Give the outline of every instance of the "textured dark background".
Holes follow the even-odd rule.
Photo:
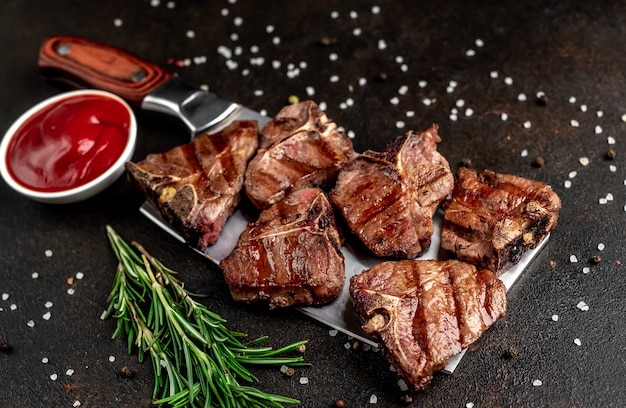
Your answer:
[[[559,224],[549,242],[509,293],[509,313],[474,344],[453,376],[437,375],[426,391],[413,395],[410,407],[570,407],[625,406],[626,353],[624,335],[626,274],[624,257],[626,202],[624,179],[626,88],[626,3],[622,1],[304,1],[152,1],[136,0],[80,1],[4,0],[0,6],[0,79],[0,129],[6,129],[25,109],[63,89],[41,79],[36,66],[38,47],[49,35],[76,35],[116,45],[155,62],[198,84],[207,84],[220,95],[274,115],[293,94],[305,100],[307,85],[315,89],[312,99],[326,103],[328,115],[353,134],[356,150],[381,149],[387,140],[409,129],[419,130],[438,122],[443,140],[439,148],[455,169],[460,161],[469,161],[475,167],[516,174],[550,183],[564,201]],[[328,328],[292,310],[271,312],[233,303],[217,268],[161,231],[137,212],[142,200],[124,179],[93,199],[78,204],[53,206],[28,201],[0,182],[0,341],[11,344],[11,353],[0,352],[0,407],[74,406],[93,407],[149,406],[152,387],[151,367],[126,354],[124,340],[110,340],[115,322],[100,320],[117,266],[103,230],[110,223],[126,240],[135,240],[178,271],[192,291],[208,294],[206,305],[229,320],[228,326],[255,337],[267,334],[274,346],[305,338],[310,340],[305,358],[313,364],[287,379],[275,369],[255,369],[262,389],[302,399],[302,407],[332,407],[342,397],[348,407],[403,406],[397,379],[380,353],[345,348],[354,342],[343,335],[330,336]],[[165,120],[138,112],[139,138],[136,159],[187,141],[186,132]],[[118,372],[125,365],[138,371],[134,379],[121,379]],[[216,50],[222,45],[234,51],[230,62]],[[466,101],[455,120],[449,118],[459,99]],[[290,62],[301,69],[295,77],[288,75]],[[604,157],[610,148],[617,152],[613,161]],[[537,103],[535,94],[545,92],[544,103]],[[586,312],[576,307],[583,300],[590,308]],[[80,271],[85,278],[67,284]],[[539,156],[545,161],[542,167],[532,165]],[[589,261],[595,255],[602,257],[597,265]],[[584,156],[591,162],[585,166],[578,160]]]

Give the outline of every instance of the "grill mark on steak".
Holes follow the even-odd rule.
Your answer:
[[[333,182],[340,168],[354,158],[354,152],[351,140],[319,109],[318,105],[310,100],[284,107],[262,130],[261,139],[261,148],[251,162],[246,172],[245,191],[251,202],[259,209],[264,209],[277,202],[295,190],[311,187],[325,187]]]
[[[156,207],[167,222],[182,234],[186,241],[191,245],[202,250],[216,241],[223,228],[227,218],[231,215],[240,200],[246,166],[258,147],[258,126],[256,121],[236,121],[221,131],[213,135],[203,134],[186,145],[179,146],[162,153],[148,155],[144,160],[137,163],[129,162],[125,164],[131,179]]]
[[[417,390],[421,390],[431,381],[433,372],[444,368],[449,359],[474,342],[495,321],[505,315],[506,305],[506,290],[504,285],[489,269],[477,270],[475,266],[456,260],[441,261],[423,260],[384,261],[383,262],[351,278],[349,289],[354,306],[362,321],[365,332],[376,337],[381,342],[385,355],[408,385]]]
[[[375,256],[383,257],[414,258],[420,255],[429,247],[434,229],[432,222],[433,215],[439,205],[452,190],[454,179],[446,159],[435,150],[441,139],[437,132],[439,127],[434,124],[431,128],[419,133],[410,131],[396,138],[389,143],[386,152],[366,151],[339,171],[336,185],[329,195],[332,202],[344,217],[349,228]]]
[[[455,253],[458,258],[500,274],[519,262],[524,252],[537,246],[556,225],[561,205],[560,199],[547,184],[508,174],[500,174],[487,170],[481,172],[463,167],[457,170],[457,178],[452,196],[444,205],[444,219],[441,238],[441,248]]]
[[[319,305],[328,303],[337,297],[342,290],[345,282],[345,268],[343,255],[341,251],[341,239],[334,216],[332,207],[323,191],[317,188],[309,188],[296,191],[262,212],[256,222],[250,224],[240,236],[235,249],[220,264],[234,300],[250,303],[255,302],[267,302],[270,308],[283,307],[295,305]]]

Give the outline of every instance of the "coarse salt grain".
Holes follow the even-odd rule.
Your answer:
[[[35,322],[33,320],[29,320],[26,324],[27,326],[31,328],[35,327]]]
[[[348,342],[347,342],[344,344],[344,348],[348,350],[352,348],[350,343]]]
[[[67,290],[67,294],[70,295],[74,295],[75,293],[75,289],[73,288],[68,288]]]
[[[559,316],[557,314],[553,314],[551,318],[554,322],[557,322],[559,320]]]
[[[51,374],[49,377],[52,381],[56,381],[58,377],[59,376],[55,373]]]
[[[570,171],[572,172],[568,173],[568,177],[571,178],[575,178],[577,174],[577,171]]]
[[[407,111],[405,114],[405,116],[409,118],[414,117],[415,113],[414,111]]]
[[[44,253],[46,257],[51,257],[53,255],[53,251],[49,249],[46,249]]]
[[[113,362],[116,360],[115,356],[111,355],[110,357],[109,355],[108,361],[112,363]]]
[[[513,83],[513,79],[510,77],[505,77],[504,79],[504,83],[507,85],[512,85]]]
[[[81,406],[81,402],[78,400],[77,400],[73,403],[73,407],[77,407]]]
[[[570,125],[573,127],[579,127],[579,123],[578,121],[573,119],[573,120],[570,121]]]
[[[587,105],[583,104],[580,106],[580,110],[583,112],[586,112],[587,110]]]
[[[570,188],[572,184],[570,180],[566,180],[564,183],[564,187],[566,188]]]
[[[478,38],[474,42],[477,47],[483,47],[484,45],[484,41],[482,39]]]
[[[603,117],[603,111],[599,110],[601,111],[597,111],[596,114],[596,116],[599,118]]]
[[[75,371],[74,370],[70,368],[71,369],[67,369],[65,373],[67,376],[71,376],[73,375]]]
[[[609,165],[609,171],[611,172],[615,172],[617,171],[617,167],[614,165]]]
[[[594,129],[595,134],[601,134],[603,131],[602,127],[598,125],[596,125],[596,127]]]
[[[465,115],[466,117],[470,117],[472,116],[474,112],[472,108],[467,108],[465,111]]]
[[[387,48],[387,44],[386,44],[385,40],[381,39],[379,40],[378,41],[378,48],[379,50],[383,50]]]
[[[372,404],[377,404],[378,400],[376,395],[374,394],[372,394],[369,399],[369,403]]]
[[[233,19],[233,22],[235,26],[241,26],[243,23],[243,18],[238,16]]]
[[[614,145],[616,142],[615,138],[611,136],[608,136],[607,139],[607,143],[610,145]]]
[[[465,104],[465,100],[463,99],[458,99],[455,103],[455,105],[459,108],[463,107]]]
[[[525,93],[522,93],[518,94],[518,98],[517,96],[518,101],[522,101],[522,102],[527,100],[527,97]]]
[[[398,94],[403,95],[407,94],[408,90],[408,86],[404,85],[402,85],[398,90]]]
[[[354,36],[358,36],[362,33],[362,29],[358,27],[357,27],[353,29],[353,32],[352,32]]]
[[[421,81],[418,81],[418,86],[421,88],[425,88],[427,85],[427,81],[423,80],[419,80]]]
[[[577,263],[578,261],[577,257],[575,256],[577,255],[571,255],[570,258],[570,262],[573,263]]]
[[[16,304],[11,304],[9,308],[11,308],[9,309],[13,311],[16,310],[18,308]]]
[[[468,49],[465,54],[467,55],[465,56],[472,57],[470,56],[475,56],[476,52],[474,49]]]
[[[490,75],[489,73],[490,78],[494,79],[498,78],[498,74],[499,75],[497,71],[490,71]]]
[[[543,384],[541,380],[537,379],[533,381],[532,385],[536,387],[542,386]]]
[[[432,104],[432,100],[429,98],[424,98],[423,97],[422,102],[425,106],[430,106]]]
[[[5,301],[9,299],[10,295],[7,293],[3,293],[2,296],[2,300]]]
[[[118,18],[115,18],[113,21],[113,25],[116,27],[121,27],[123,23],[122,19]]]
[[[330,78],[330,82],[334,83],[339,81],[339,76],[337,75],[332,75]]]
[[[41,317],[45,320],[50,320],[51,316],[51,313],[49,312],[47,312]]]
[[[33,279],[37,279],[39,276],[40,275],[36,272],[34,272],[31,274],[31,278]]]
[[[395,105],[399,104],[399,98],[395,96],[391,98],[389,102],[393,105]]]
[[[521,151],[521,157],[527,157],[528,155],[528,151],[529,150],[525,149]]]
[[[572,96],[569,99],[569,103],[573,103],[572,104],[576,102],[576,97]]]
[[[47,364],[49,361],[50,360],[46,357],[43,357],[41,361],[43,364]]]
[[[589,274],[591,270],[590,269],[589,267],[584,267],[582,270],[583,274]]]
[[[579,158],[579,163],[584,166],[588,166],[590,163],[590,159],[587,157],[583,157]]]
[[[195,37],[195,32],[192,30],[187,30],[186,33],[186,37],[191,39]]]
[[[525,129],[529,129],[531,126],[531,122],[529,121],[525,121],[523,124],[523,126]]]
[[[338,330],[334,329],[330,330],[328,331],[330,332],[328,332],[331,337],[335,337],[338,333]]]
[[[583,301],[580,301],[576,306],[579,310],[583,311],[587,311],[589,310],[589,306]]]
[[[301,377],[299,380],[300,384],[305,385],[309,383],[309,379],[306,377]]]
[[[578,346],[581,346],[582,343],[580,339],[579,338],[575,338],[573,342]]]
[[[375,5],[373,6],[372,6],[371,10],[372,14],[379,14],[381,9],[380,8],[379,6]]]
[[[403,379],[399,379],[398,381],[398,385],[401,391],[403,392],[408,391],[409,388],[408,387],[406,383]]]
[[[397,121],[396,124],[396,128],[399,128],[400,129],[405,127],[405,122],[403,121]]]
[[[474,404],[473,402],[469,402],[465,404],[465,407],[468,408],[474,408]]]
[[[49,301],[44,304],[45,308],[49,308],[48,309],[53,307],[53,303],[50,301]]]
[[[626,114],[624,114],[621,116],[621,120],[624,122],[626,122]]]
[[[601,243],[599,243],[597,247],[598,250],[603,251],[605,248],[605,244]]]

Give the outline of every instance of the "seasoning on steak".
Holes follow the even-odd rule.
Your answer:
[[[240,200],[246,165],[258,148],[258,125],[256,121],[236,121],[216,134],[199,136],[189,143],[158,154],[150,154],[142,161],[137,163],[129,162],[125,165],[131,177],[148,198],[158,209],[165,220],[182,234],[189,244],[203,250],[208,246],[215,243],[227,219],[233,212]]]
[[[351,278],[349,288],[353,303],[364,324],[363,328],[365,332],[379,339],[385,355],[408,385],[417,390],[423,389],[432,379],[433,372],[443,369],[449,360],[479,338],[482,333],[496,320],[504,316],[506,308],[506,290],[504,285],[490,270],[477,270],[475,266],[456,260],[439,261],[427,260],[402,260],[383,262]]]
[[[241,234],[234,250],[220,264],[234,300],[250,303],[255,302],[268,302],[270,309],[295,305],[320,305],[328,303],[337,297],[342,290],[345,282],[345,268],[343,255],[340,251],[341,238],[337,228],[332,207],[324,192],[317,188],[308,188],[295,191],[281,201],[262,211],[257,221],[249,224],[245,231]]]
[[[500,174],[487,170],[480,172],[467,168],[459,168],[456,174],[457,178],[452,196],[444,205],[444,218],[441,236],[441,247],[456,254],[458,259],[471,263],[481,268],[487,268],[499,275],[520,261],[524,252],[537,246],[556,225],[561,205],[560,199],[547,184],[508,174]]]
[[[284,107],[262,130],[260,148],[257,154],[250,163],[246,172],[245,191],[251,202],[259,209],[264,209],[284,198],[288,194],[298,189],[310,187],[324,187],[334,182],[337,173],[342,166],[354,158],[354,151],[351,140],[344,133],[338,129],[336,123],[328,119],[325,113],[311,100]]]
[[[430,245],[434,228],[432,220],[435,211],[440,204],[452,191],[454,179],[447,160],[436,150],[441,139],[438,133],[438,126],[434,125],[427,130],[417,133],[410,131],[390,142],[385,152],[366,151],[342,169],[339,174],[336,185],[330,194],[330,199],[343,215],[349,228],[376,256],[385,257],[414,258],[422,254]]]

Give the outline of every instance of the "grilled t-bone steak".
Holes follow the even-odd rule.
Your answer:
[[[448,162],[436,149],[441,139],[438,133],[438,126],[434,125],[427,130],[417,133],[410,131],[390,141],[385,152],[366,151],[342,169],[339,174],[336,185],[330,194],[331,201],[343,215],[349,228],[376,256],[385,257],[414,258],[422,254],[430,245],[433,229],[432,217],[437,208],[452,190],[454,181]]]
[[[333,183],[340,168],[354,158],[354,149],[350,140],[313,101],[305,101],[284,107],[261,131],[260,149],[249,165],[246,172],[245,191],[251,202],[259,209],[263,209],[281,200],[288,194],[300,188],[315,187],[324,187]]]
[[[222,230],[226,220],[233,212],[240,200],[246,166],[258,147],[258,125],[256,121],[235,121],[218,133],[210,135],[206,134],[199,136],[189,143],[158,154],[151,154],[138,163],[129,162],[125,165],[131,177],[148,198],[158,209],[165,220],[183,235],[187,242],[201,250],[214,243]]]
[[[364,323],[363,330],[379,339],[385,355],[408,385],[417,390],[423,389],[430,381],[434,372],[444,368],[449,359],[477,340],[492,323],[506,314],[506,290],[504,285],[490,270],[478,270],[472,265],[456,260],[439,261],[427,260],[402,260],[383,262],[351,278],[349,290],[356,310]]]
[[[220,264],[233,298],[237,301],[251,302],[268,302],[270,309],[295,305],[320,305],[328,303],[337,297],[342,290],[345,282],[345,268],[343,255],[340,251],[341,239],[336,224],[332,207],[324,192],[318,188],[307,188],[293,192],[281,201],[262,211],[257,221],[249,224],[245,231],[241,234],[234,250]]]
[[[444,205],[444,219],[441,237],[441,248],[454,252],[458,259],[471,263],[481,268],[487,268],[499,275],[520,261],[524,252],[537,246],[556,225],[561,205],[560,199],[548,184],[513,175],[500,174],[487,170],[481,172],[461,166],[456,173],[457,178],[452,196]]]

